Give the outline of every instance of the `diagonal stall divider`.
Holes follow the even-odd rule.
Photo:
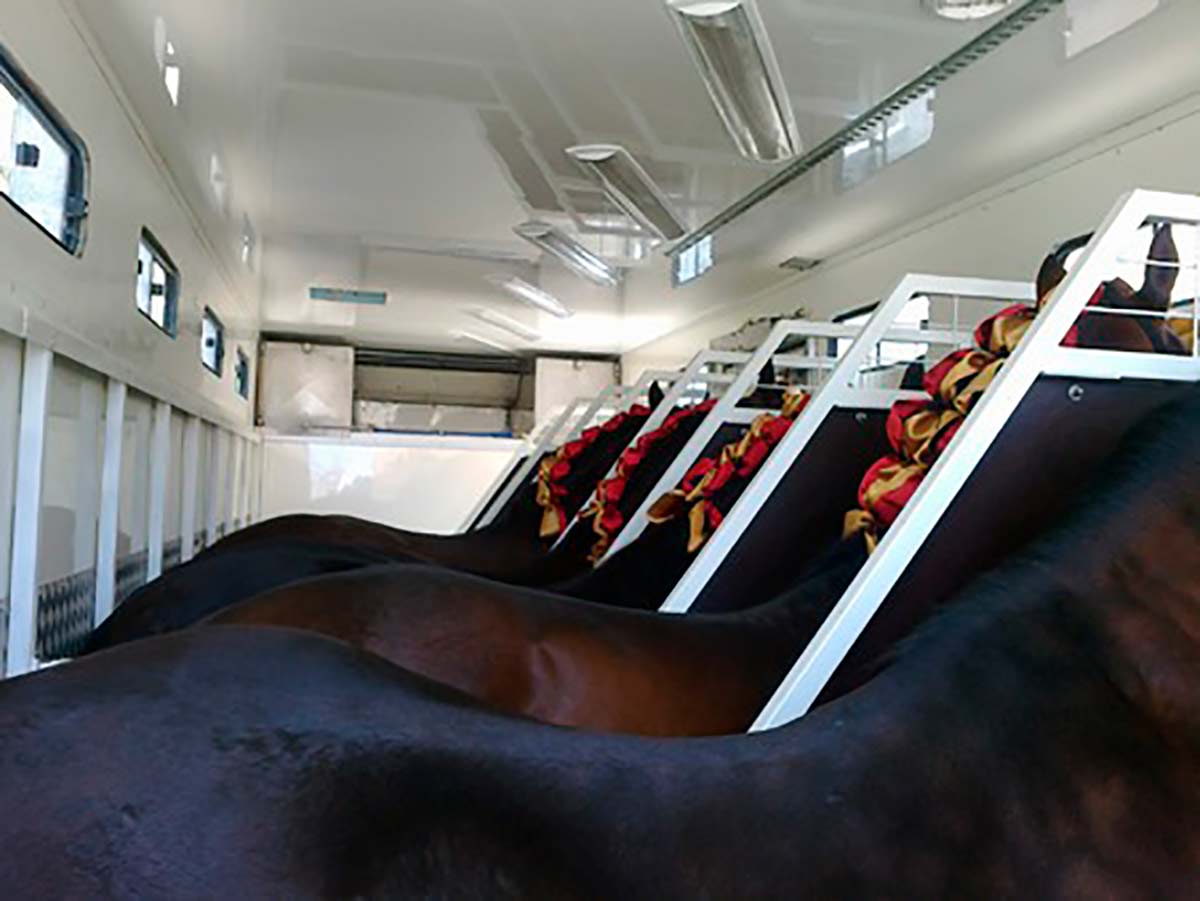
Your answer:
[[[755,732],[785,725],[807,713],[960,492],[1037,380],[1044,376],[1187,383],[1200,382],[1200,356],[1194,336],[1191,356],[1163,356],[1150,353],[1083,349],[1062,346],[1064,340],[1103,281],[1146,223],[1200,224],[1200,197],[1136,190],[1121,198],[1095,233],[1077,264],[1060,286],[949,445],[811,641],[750,729]],[[864,353],[885,325],[881,320],[868,326],[859,342]],[[773,455],[771,464],[784,464]],[[745,495],[740,503],[754,502]],[[887,317],[882,309],[876,320]]]

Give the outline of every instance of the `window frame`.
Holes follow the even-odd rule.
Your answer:
[[[0,89],[6,90],[31,113],[41,126],[57,141],[61,141],[67,149],[68,169],[67,187],[63,211],[64,235],[55,235],[6,192],[0,191],[0,196],[24,218],[33,224],[67,253],[77,258],[82,257],[87,240],[88,229],[91,161],[86,142],[67,124],[65,119],[5,46],[0,45]]]
[[[136,310],[161,332],[165,334],[173,340],[178,336],[178,312],[182,281],[181,273],[171,256],[148,228],[143,227],[139,236],[138,249],[145,245],[150,251],[155,260],[168,274],[168,291],[165,297],[164,324],[160,325],[149,312],[143,310],[137,302],[137,290],[135,281],[134,301]],[[140,264],[140,252],[138,258]]]
[[[226,347],[225,342],[225,325],[212,309],[206,306],[203,311],[201,319],[200,340],[200,356],[202,367],[219,379],[223,378]],[[204,323],[209,320],[214,323],[218,339],[215,368],[209,364],[205,358],[205,352]]]

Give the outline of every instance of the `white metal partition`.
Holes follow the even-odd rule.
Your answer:
[[[760,373],[769,363],[779,370],[803,371],[808,376],[817,375],[816,384],[820,382],[820,375],[833,369],[837,360],[815,344],[854,338],[861,330],[856,327],[804,320],[783,320],[776,324],[765,342],[753,353],[723,353],[724,361],[740,367],[717,403],[624,527],[602,559],[607,559],[638,538],[649,524],[649,510],[661,496],[677,487],[719,430],[726,425],[749,425],[759,415],[776,411],[771,409],[741,405],[749,393],[757,386]],[[788,343],[802,343],[808,352],[801,354],[779,353]],[[717,356],[717,351],[701,353],[697,359]],[[812,380],[805,380],[808,387],[814,386]]]
[[[727,388],[733,377],[722,371],[707,371],[716,367],[743,367],[751,357],[750,353],[705,350],[696,355],[682,371],[648,371],[631,390],[634,401],[647,390],[652,383],[662,381],[668,385],[662,400],[626,447],[633,447],[641,437],[660,427],[679,404],[690,397],[697,402],[702,401],[705,394],[710,388]],[[580,520],[582,509],[577,512],[556,543],[563,542]],[[610,467],[604,478],[608,479],[614,477],[619,462],[619,458]]]
[[[865,326],[848,334],[835,332],[845,326],[823,326],[835,340],[853,337],[853,343],[837,361],[827,382],[817,390],[791,429],[767,459],[730,512],[699,553],[660,610],[669,613],[687,612],[747,529],[753,519],[831,414],[839,408],[886,410],[899,399],[925,399],[923,392],[880,388],[863,375],[873,372],[876,351],[885,344],[915,344],[952,350],[970,344],[973,330],[962,328],[960,308],[964,301],[973,299],[997,302],[1032,301],[1036,290],[1031,283],[912,274],[903,277]],[[895,323],[912,300],[919,297],[947,298],[950,302],[941,322],[919,327],[898,327]],[[819,323],[781,322],[759,353],[781,345],[796,328],[816,329]]]
[[[498,479],[484,496],[491,496],[498,486],[503,485],[503,489],[491,499],[483,516],[478,519],[478,527],[490,525],[522,486],[528,483],[542,457],[552,449],[568,441],[575,439],[599,418],[605,418],[622,405],[635,402],[646,395],[653,384],[659,381],[669,382],[672,387],[681,376],[680,372],[651,370],[643,374],[634,386],[609,386],[594,398],[586,397],[577,398],[541,431],[515,475]],[[465,521],[472,522],[477,519],[473,514]]]
[[[259,436],[185,414],[180,439],[172,440],[172,401],[130,391],[126,380],[78,363],[57,345],[73,346],[73,337],[60,335],[44,322],[0,320],[0,357],[4,384],[12,388],[15,404],[0,390],[0,430],[14,438],[12,450],[0,445],[0,516],[7,525],[0,532],[4,584],[0,591],[0,622],[4,656],[0,671],[5,676],[20,675],[69,652],[133,590],[189,555],[195,545],[195,512],[206,481],[199,477],[199,436],[204,425],[242,449],[245,464],[237,475],[239,485],[258,480],[252,464]],[[257,496],[247,491],[245,503],[222,505],[230,518],[218,524],[232,529],[235,509],[242,525],[258,515]],[[233,472],[221,468],[216,475],[222,484],[233,484]],[[167,549],[176,535],[180,547]],[[204,543],[216,540],[213,530]]]
[[[1190,310],[1194,335],[1191,357],[1063,347],[1063,341],[1100,284],[1122,265],[1146,265],[1147,259],[1129,259],[1128,248],[1138,245],[1138,232],[1144,224],[1166,222],[1195,227],[1200,224],[1200,197],[1135,190],[1121,199],[1098,230],[1082,256],[966,420],[960,432],[934,466],[753,725],[753,732],[783,725],[807,713],[836,670],[1021,403],[1040,376],[1054,376],[1112,380],[1133,379],[1184,382],[1200,382],[1200,350],[1196,343],[1196,304]],[[1180,267],[1193,273],[1192,297],[1200,296],[1200,266],[1195,259]],[[1112,312],[1130,316],[1129,309]],[[872,340],[866,333],[860,344]]]

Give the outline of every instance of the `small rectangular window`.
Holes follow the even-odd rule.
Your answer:
[[[250,399],[250,384],[251,380],[250,361],[246,353],[239,346],[236,350],[235,384],[237,393],[244,399]]]
[[[672,273],[674,287],[678,288],[698,278],[708,272],[715,265],[713,243],[714,235],[707,235],[675,256]]]
[[[210,371],[219,377],[223,374],[223,368],[225,349],[224,326],[212,311],[206,307],[202,318],[201,341],[201,358],[204,366]]]
[[[178,270],[167,253],[148,230],[143,230],[139,241],[136,286],[136,302],[138,310],[164,332],[173,338],[177,335],[177,313],[180,284],[180,278]]]
[[[83,248],[87,207],[87,151],[81,139],[73,132],[4,49],[0,47],[0,194],[72,254],[79,255]]]

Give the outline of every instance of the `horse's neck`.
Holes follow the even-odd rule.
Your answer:
[[[1097,663],[1133,706],[1173,733],[1182,725],[1200,738],[1200,493],[1185,454],[1178,462],[1177,471],[1155,480],[1155,473],[1147,473],[1147,487],[1127,507],[1115,510],[1094,536],[1081,536],[1081,544],[1061,568],[1072,603],[1079,604],[1079,621],[1090,634]]]

